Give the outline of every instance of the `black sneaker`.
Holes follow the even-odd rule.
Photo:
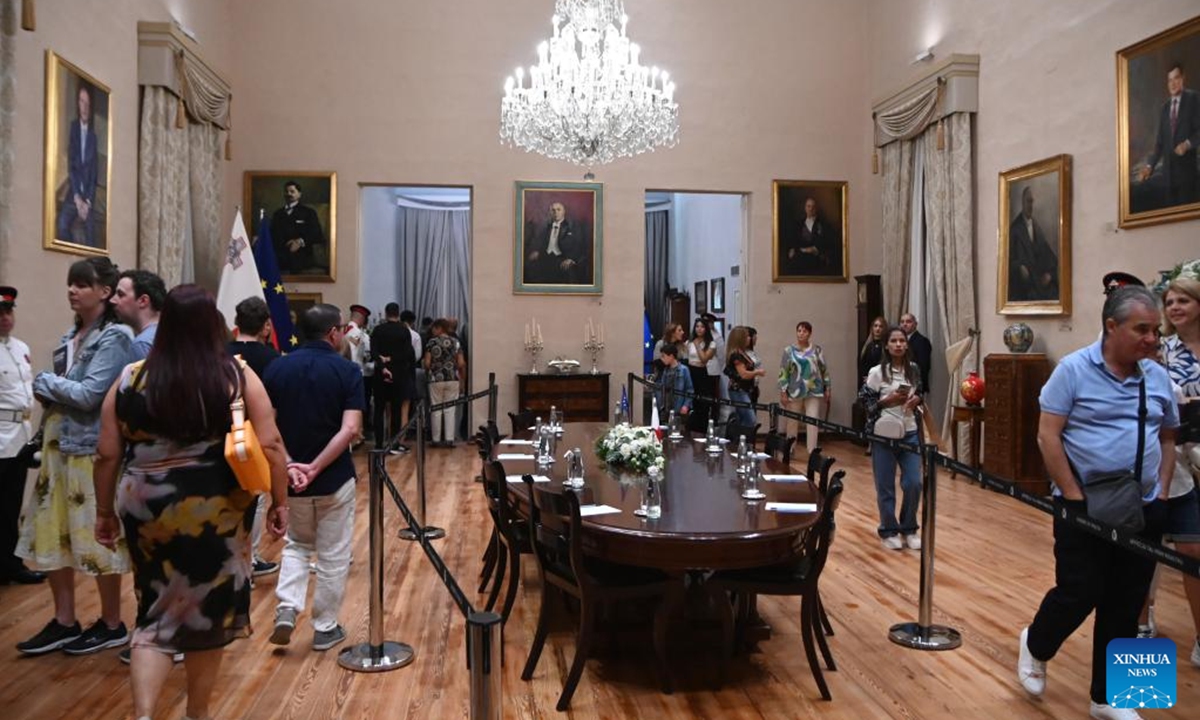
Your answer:
[[[16,650],[29,655],[37,655],[47,653],[58,649],[82,636],[81,625],[77,622],[70,626],[61,625],[56,619],[52,619],[40,632],[33,637],[16,645]]]
[[[260,576],[272,574],[278,572],[279,568],[279,563],[259,559],[254,561],[252,567],[252,576]]]
[[[131,648],[127,647],[118,653],[118,658],[122,663],[127,665],[131,664]],[[172,655],[173,662],[177,664],[183,661],[185,657],[184,652],[174,652]]]
[[[114,629],[110,629],[102,619],[99,619],[76,639],[66,644],[62,648],[65,653],[72,655],[87,655],[108,648],[121,646],[129,642],[130,636],[123,622]]]

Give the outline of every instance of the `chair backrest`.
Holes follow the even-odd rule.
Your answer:
[[[830,479],[829,474],[832,467],[836,463],[836,458],[830,457],[824,457],[818,470],[817,487],[820,492],[824,494],[828,489]],[[810,481],[813,479],[810,475]]]
[[[509,494],[507,484],[507,477],[503,464],[497,460],[484,461],[483,468],[483,484],[487,498],[489,510],[497,529],[509,540],[513,540],[511,529],[513,524],[521,522],[519,515],[513,506]]]
[[[486,425],[481,426],[481,430],[485,430],[491,440],[493,445],[497,444],[505,437],[499,430],[497,423],[493,420],[488,420]]]
[[[740,424],[732,420],[726,423],[724,437],[732,443],[736,443],[740,436],[745,436],[748,444],[752,450],[755,449],[757,442],[757,432],[760,425],[757,423],[752,426]]]
[[[822,448],[817,445],[809,455],[806,468],[806,475],[810,480],[816,477],[823,461]]]
[[[789,437],[785,434],[772,430],[765,436],[764,445],[764,452],[776,457],[784,464],[790,464],[792,449],[795,439]]]
[[[512,436],[516,436],[522,432],[526,432],[528,428],[534,424],[536,417],[534,411],[528,409],[524,409],[516,413],[508,412],[512,426]]]
[[[476,439],[479,454],[485,465],[488,461],[492,460],[496,441],[486,427],[481,425],[477,434]]]
[[[824,496],[824,503],[818,523],[810,532],[805,541],[805,551],[812,559],[812,563],[810,577],[812,582],[816,582],[826,562],[836,528],[835,517],[836,511],[841,499],[843,488],[844,470],[839,470],[831,478],[828,489]]]
[[[583,561],[580,504],[579,496],[571,490],[558,491],[537,487],[531,475],[524,475],[523,479],[529,492],[530,500],[529,525],[531,542],[544,582],[552,577],[558,580],[555,584],[579,587]]]

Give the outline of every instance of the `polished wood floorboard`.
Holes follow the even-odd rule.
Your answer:
[[[615,646],[590,659],[568,714],[576,718],[936,718],[1086,718],[1091,636],[1089,621],[1067,642],[1049,669],[1049,689],[1041,702],[1027,699],[1014,678],[1018,630],[1028,622],[1054,577],[1048,516],[944,473],[940,479],[935,621],[961,630],[965,642],[960,650],[937,653],[908,650],[887,641],[890,624],[917,619],[919,554],[882,550],[875,536],[876,510],[869,460],[860,448],[835,441],[826,445],[849,475],[822,593],[837,634],[829,640],[839,670],[825,673],[834,701],[821,701],[799,640],[797,600],[762,598],[759,610],[774,629],[774,637],[733,661],[720,689],[714,689],[717,661],[708,638],[675,632],[671,662],[678,678],[674,695],[660,694],[649,659],[649,638],[635,630],[622,631]],[[311,628],[305,612],[289,647],[281,650],[267,642],[274,610],[274,576],[260,579],[254,593],[254,635],[229,647],[215,694],[216,719],[466,718],[469,710],[464,623],[418,546],[394,539],[401,517],[387,498],[385,637],[414,645],[418,657],[410,667],[383,674],[355,674],[338,668],[335,652],[311,652]],[[37,658],[21,658],[12,646],[36,632],[50,617],[50,596],[46,587],[0,587],[0,717],[12,720],[43,718],[123,720],[132,716],[128,668],[118,662],[115,650],[77,659],[57,653]],[[482,606],[486,598],[476,593],[481,554],[489,529],[480,486],[471,481],[479,465],[472,445],[430,450],[427,465],[429,522],[447,528],[449,536],[436,545],[474,604]],[[550,718],[573,653],[573,635],[566,621],[551,635],[532,682],[519,680],[535,621],[539,595],[536,569],[525,563],[522,588],[505,637],[504,707],[507,718]],[[1178,709],[1144,712],[1148,718],[1189,717],[1200,704],[1200,669],[1188,664],[1192,629],[1178,572],[1165,571],[1160,584],[1157,616],[1160,632],[1179,643]],[[341,617],[352,643],[364,641],[368,630],[366,482],[360,485],[353,567]],[[181,665],[169,677],[156,718],[178,719],[184,712],[184,674]],[[412,458],[390,459],[389,468],[404,496],[416,507]],[[92,621],[99,611],[93,582],[81,579],[76,593],[82,622]],[[123,615],[128,624],[134,616],[134,599],[128,589]]]

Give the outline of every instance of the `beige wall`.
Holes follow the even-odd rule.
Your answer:
[[[1115,88],[1115,52],[1197,14],[1195,0],[1017,0],[1001,3],[978,0],[873,0],[869,5],[870,91],[873,99],[887,95],[918,70],[909,63],[924,48],[934,44],[938,58],[955,52],[981,54],[977,132],[977,221],[976,226],[977,296],[984,353],[1007,352],[1001,339],[1003,328],[1019,319],[1032,326],[1037,338],[1034,348],[1057,358],[1093,340],[1100,328],[1101,276],[1112,270],[1126,270],[1146,280],[1182,261],[1200,256],[1200,222],[1193,221],[1118,232]],[[1073,315],[1066,318],[1019,318],[996,315],[998,173],[1060,153],[1074,157],[1072,272]],[[879,205],[873,202],[868,222],[872,229],[880,227]],[[871,177],[871,194],[878,193],[878,177]]]
[[[870,101],[861,82],[866,75],[866,15],[863,3],[755,2],[752,8],[725,0],[693,0],[687,3],[627,1],[630,36],[643,47],[643,60],[667,67],[677,81],[682,125],[680,146],[596,169],[596,179],[605,184],[603,297],[555,298],[512,295],[513,180],[581,180],[583,170],[502,146],[497,138],[499,106],[505,75],[535,59],[535,45],[550,32],[551,0],[462,0],[451,3],[379,2],[332,3],[319,0],[259,0],[234,4],[235,156],[227,171],[227,187],[239,188],[243,171],[253,169],[337,170],[339,185],[337,283],[298,285],[344,307],[358,299],[358,183],[461,184],[474,187],[473,351],[476,386],[494,369],[503,385],[502,412],[516,404],[515,373],[529,367],[519,339],[524,321],[535,314],[543,327],[546,360],[560,354],[581,359],[580,326],[589,315],[609,328],[601,366],[620,377],[640,368],[644,230],[643,203],[646,188],[750,192],[750,235],[748,317],[761,331],[760,347],[772,366],[800,317],[813,319],[833,367],[854,367],[854,285],[770,284],[771,178],[849,180],[851,271],[861,272],[871,231],[866,224]],[[853,389],[851,373],[836,373],[835,390],[847,401]],[[236,191],[226,195],[226,216],[237,202]],[[838,415],[848,419],[848,403],[840,402]]]
[[[45,52],[52,50],[110,87],[112,93],[110,110],[113,127],[109,239],[113,260],[124,269],[136,263],[138,114],[137,56],[137,22],[177,19],[196,33],[209,63],[228,77],[232,42],[227,30],[229,19],[226,0],[187,3],[181,0],[57,0],[37,3],[36,32],[17,31],[14,145],[16,149],[11,246],[4,249],[0,282],[15,285],[19,291],[16,334],[30,344],[35,368],[49,367],[51,349],[72,320],[65,296],[66,268],[80,256],[42,250],[42,202]]]

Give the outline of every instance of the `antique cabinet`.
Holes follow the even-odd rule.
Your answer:
[[[990,474],[1015,481],[1025,490],[1039,494],[1048,494],[1051,488],[1037,443],[1037,433],[1040,409],[1038,399],[1042,387],[1050,375],[1050,363],[1045,354],[1027,353],[1023,354],[989,354],[984,361],[984,372],[987,388],[984,416],[983,469]]]
[[[567,422],[578,421],[608,421],[611,408],[609,402],[610,373],[588,374],[548,374],[518,374],[518,408],[533,410],[543,415],[547,414],[552,405],[563,411]]]

